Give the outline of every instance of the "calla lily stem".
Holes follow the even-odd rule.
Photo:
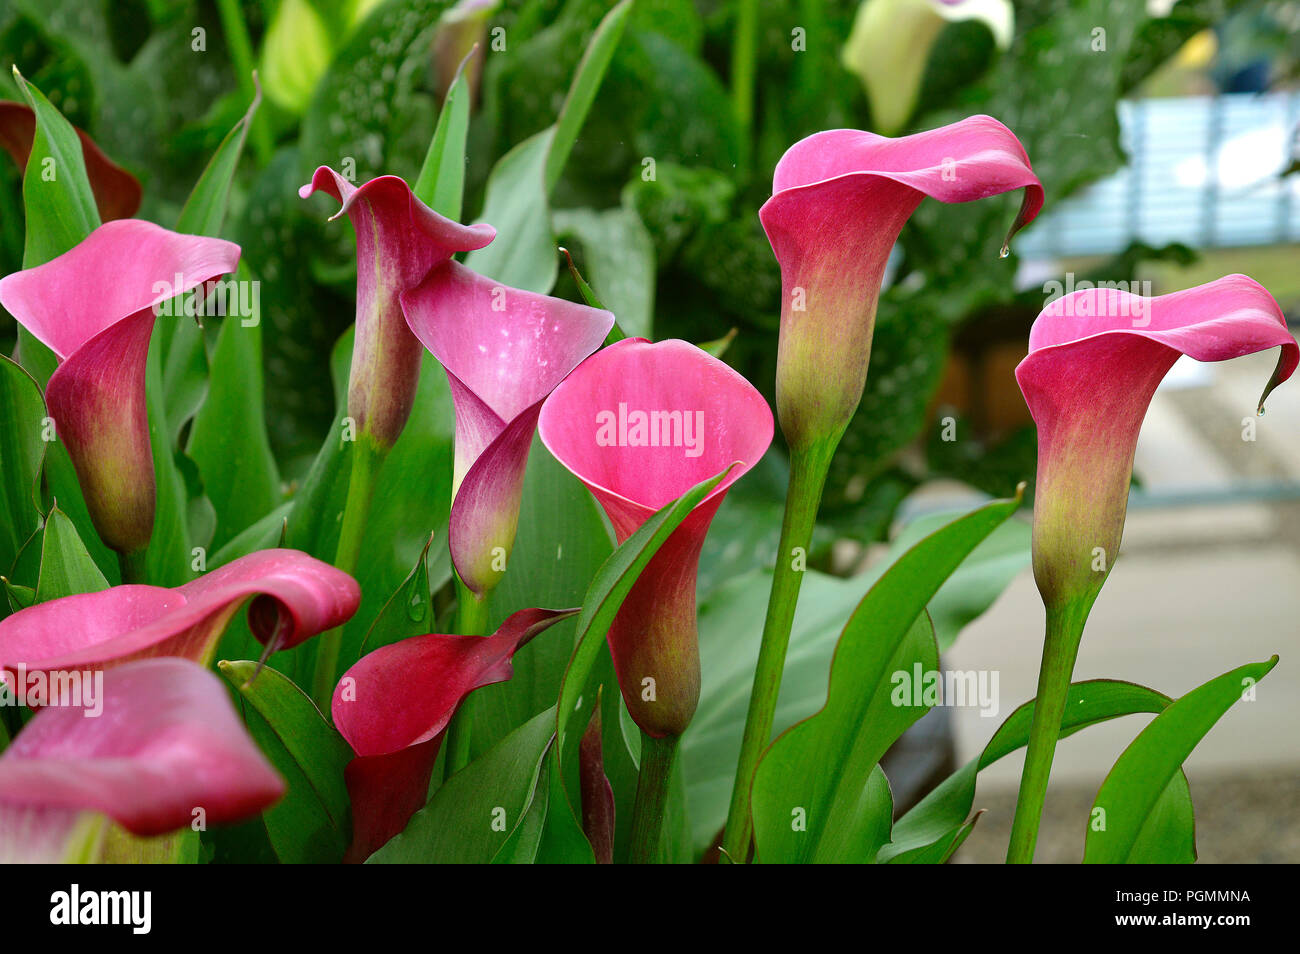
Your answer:
[[[146,562],[146,548],[142,548],[129,553],[118,553],[118,560],[122,584],[144,584],[148,582],[148,576]]]
[[[1094,594],[1087,599],[1048,609],[1044,649],[1030,733],[1007,856],[1007,863],[1027,864],[1032,862],[1055,748],[1059,737],[1066,699],[1084,627]]]
[[[364,534],[373,498],[375,478],[387,452],[363,431],[354,442],[349,483],[334,566],[350,574],[355,574],[359,561]],[[312,697],[322,712],[329,713],[336,680],[343,628],[337,627],[320,636],[312,686]]]
[[[794,614],[823,489],[836,441],[816,443],[808,450],[792,451],[790,480],[772,584],[723,844],[726,853],[736,864],[747,861],[752,833],[751,804],[751,787],[760,757],[770,740]]]
[[[640,769],[631,825],[629,863],[648,864],[656,862],[664,823],[672,770],[680,738],[672,735],[656,738],[642,730]]]
[[[471,692],[461,703],[448,726],[446,740],[445,776],[449,777],[469,763],[471,755],[472,726],[475,697]],[[458,595],[455,628],[457,634],[483,636],[489,634],[489,594],[478,597],[457,577],[456,586]]]
[[[731,63],[731,94],[734,114],[741,134],[742,164],[747,164],[751,145],[751,132],[753,121],[756,68],[758,24],[758,0],[741,0],[736,6],[736,22],[734,27]]]

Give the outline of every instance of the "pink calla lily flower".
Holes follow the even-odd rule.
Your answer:
[[[775,168],[773,194],[760,210],[760,217],[782,271],[783,294],[776,385],[778,419],[793,450],[802,452],[819,445],[835,446],[859,404],[866,379],[877,305],[886,262],[903,225],[926,195],[947,203],[966,202],[1022,188],[1026,191],[1012,234],[1035,217],[1043,202],[1043,190],[1019,141],[1004,125],[987,116],[974,116],[945,127],[895,139],[846,128],[816,133],[791,146]]]
[[[346,860],[361,862],[404,828],[411,816],[424,805],[431,773],[446,729],[461,701],[477,688],[511,679],[513,653],[539,633],[578,610],[527,609],[511,614],[492,636],[433,634],[411,637],[380,648],[364,656],[342,677],[332,697],[331,712],[334,723],[358,756],[344,770],[353,812],[353,840]]]
[[[100,592],[74,595],[31,606],[0,621],[0,672],[106,669],[139,658],[176,655],[207,666],[228,623],[242,606],[249,602],[248,622],[253,633],[269,651],[290,648],[310,637],[344,623],[357,611],[361,590],[349,575],[296,550],[275,549],[255,552],[174,589],[140,585],[122,585]]]
[[[480,598],[498,583],[514,542],[526,463],[542,402],[561,380],[599,347],[615,322],[611,312],[505,286],[452,261],[432,272],[421,285],[401,297],[409,328],[446,370],[455,406],[456,428],[450,544],[455,569],[466,586]]]
[[[558,386],[542,408],[539,424],[540,438],[554,456],[585,483],[608,514],[620,543],[633,534],[650,516],[698,483],[738,464],[670,536],[639,577],[609,632],[608,640],[625,702],[636,724],[655,738],[682,734],[698,704],[700,681],[695,595],[698,561],[708,528],[729,487],[761,459],[773,437],[772,411],[756,389],[728,365],[686,342],[674,339],[653,344],[640,338],[622,340],[593,355]]]
[[[1244,275],[1232,275],[1204,285],[1150,299],[1110,288],[1078,291],[1049,303],[1031,329],[1028,355],[1016,369],[1016,376],[1037,427],[1039,443],[1033,533],[1033,564],[1038,587],[1049,609],[1079,600],[1092,604],[1119,549],[1138,434],[1156,387],[1182,353],[1200,361],[1220,361],[1275,347],[1282,348],[1278,365],[1260,400],[1295,371],[1300,351],[1275,300],[1261,285]]]
[[[399,437],[410,414],[420,373],[421,349],[404,321],[398,296],[419,283],[431,269],[450,259],[453,253],[483,248],[495,238],[495,230],[488,224],[465,226],[439,215],[416,198],[405,181],[395,176],[380,176],[357,187],[328,167],[320,166],[299,193],[304,200],[319,189],[342,203],[332,220],[346,214],[354,226],[358,261],[356,328],[348,392],[348,414],[354,419],[359,434],[371,435],[382,449],[391,447]]]
[[[0,302],[26,329],[53,351],[61,363],[49,379],[45,396],[49,412],[75,466],[92,522],[104,543],[124,555],[140,552],[149,542],[154,522],[155,486],[145,393],[146,358],[157,305],[236,268],[241,251],[237,245],[219,239],[175,233],[143,220],[123,219],[104,223],[71,250],[42,265],[11,274],[0,281]]]
[[[1279,362],[1260,399],[1259,411],[1269,392],[1296,371],[1300,350],[1273,298],[1261,285],[1246,276],[1232,275],[1204,285],[1152,299],[1111,288],[1079,290],[1049,303],[1031,328],[1028,355],[1016,369],[1016,376],[1037,427],[1039,444],[1032,536],[1032,559],[1035,578],[1046,609],[1045,639],[1031,727],[1008,851],[1009,863],[1030,863],[1033,858],[1039,822],[1072,674],[1089,612],[1114,563],[1121,544],[1134,456],[1141,426],[1158,385],[1182,354],[1204,362],[1224,360],[1279,346]]]
[[[286,785],[251,740],[219,679],[190,661],[169,658],[137,661],[101,675],[102,693],[95,698],[41,709],[0,757],[0,862],[50,862],[94,859],[103,830],[94,816],[107,816],[136,836],[155,836],[189,827],[200,809],[207,823],[230,823],[250,818],[279,800]]]

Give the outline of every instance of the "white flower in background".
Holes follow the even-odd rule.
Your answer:
[[[891,136],[902,130],[915,107],[931,48],[944,26],[951,21],[979,20],[989,28],[998,47],[1005,49],[1011,41],[1014,25],[1014,11],[1010,0],[866,0],[861,5],[841,55],[842,64],[862,80],[871,108],[875,132]]]

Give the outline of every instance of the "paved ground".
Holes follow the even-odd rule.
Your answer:
[[[1256,421],[1256,441],[1242,440],[1243,418],[1251,416],[1276,352],[1218,365],[1181,368],[1155,399],[1140,441],[1137,465],[1148,498],[1185,501],[1181,506],[1141,506],[1136,498],[1128,520],[1122,554],[1091,616],[1074,678],[1129,678],[1176,696],[1238,665],[1279,654],[1281,662],[1260,685],[1256,702],[1237,704],[1208,735],[1186,764],[1197,809],[1200,856],[1203,861],[1300,862],[1300,498],[1287,495],[1286,485],[1300,486],[1300,386],[1284,386],[1270,398],[1267,414]],[[1019,577],[992,609],[965,632],[945,662],[952,669],[999,669],[1002,715],[1034,694],[1041,641],[1042,611],[1030,573]],[[1058,751],[1038,858],[1045,861],[1075,861],[1080,856],[1084,818],[1105,772],[1149,717],[1134,716],[1086,730],[1063,742]],[[977,806],[989,809],[957,860],[999,861],[1004,853],[1021,758],[1016,754],[983,772]],[[976,756],[998,723],[970,709],[954,712],[960,760]],[[1254,489],[1257,499],[1242,499],[1242,488]]]

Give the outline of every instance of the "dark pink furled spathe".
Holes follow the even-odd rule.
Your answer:
[[[190,661],[169,658],[137,661],[103,674],[103,697],[91,705],[43,707],[0,757],[0,861],[64,861],[79,822],[87,812],[104,814],[137,836],[156,836],[189,826],[200,808],[208,823],[223,824],[251,818],[277,801],[286,788],[283,781],[252,742],[218,678]],[[102,704],[102,715],[86,715]]]
[[[559,385],[543,405],[538,428],[542,441],[555,457],[586,484],[608,514],[620,542],[628,539],[650,516],[700,482],[738,464],[670,536],[639,577],[607,635],[624,699],[634,720],[653,736],[678,735],[687,727],[698,702],[700,677],[695,605],[697,563],[711,521],[730,486],[760,460],[774,436],[772,414],[759,392],[728,365],[687,342],[674,339],[653,344],[643,339],[624,339],[596,353]],[[672,418],[659,446],[645,446],[631,427],[623,435],[620,418],[631,420],[633,411],[703,415],[697,448],[688,448],[684,428],[680,442],[674,442]],[[645,700],[645,679],[654,679],[655,701]],[[613,419],[616,433],[607,428]]]
[[[487,224],[465,226],[439,215],[416,198],[405,181],[395,176],[380,176],[357,187],[326,165],[316,169],[311,182],[298,190],[304,199],[320,189],[342,203],[336,217],[347,214],[354,227],[358,265],[356,327],[348,394],[348,414],[355,420],[359,433],[372,435],[384,448],[393,446],[410,415],[420,372],[421,350],[403,318],[398,296],[419,283],[431,269],[451,258],[454,253],[482,248],[495,239],[495,230]]]
[[[1232,275],[1207,284],[1151,299],[1115,289],[1080,290],[1048,304],[1031,329],[1028,355],[1016,369],[1016,376],[1037,427],[1039,444],[1033,531],[1033,560],[1036,580],[1048,609],[1095,598],[1119,549],[1138,434],[1156,387],[1182,353],[1201,361],[1220,361],[1280,346],[1279,363],[1260,400],[1295,371],[1300,351],[1275,300],[1261,285],[1244,275]]]
[[[454,261],[434,270],[420,286],[401,297],[409,328],[446,370],[455,406],[456,424],[453,499],[449,532],[452,557],[459,577],[478,596],[490,591],[500,579],[515,538],[525,466],[542,400],[583,360],[599,347],[615,323],[610,312],[502,285]]]
[[[122,219],[104,223],[71,250],[42,265],[0,279],[0,302],[29,332],[53,351],[61,363],[48,382],[45,398],[58,435],[74,463],[92,521],[103,542],[123,554],[146,547],[152,532],[155,503],[154,475],[145,396],[146,360],[156,305],[237,268],[240,247],[219,239],[176,233],[142,220]]]
[[[196,580],[173,589],[139,585],[122,585],[99,592],[69,596],[29,607],[0,621],[0,671],[14,671],[21,665],[27,672],[110,668],[135,659],[162,656],[179,656],[207,665],[229,620],[248,601],[250,630],[263,643],[279,649],[290,648],[319,633],[343,624],[354,614],[360,602],[360,589],[351,576],[297,550],[274,549],[255,552],[214,570]]]
[[[477,688],[511,679],[513,654],[537,634],[578,611],[570,610],[527,609],[511,614],[491,636],[430,634],[408,638],[370,652],[345,673],[334,692],[331,707],[333,722],[357,755],[344,774],[352,800],[353,836],[347,860],[361,862],[404,828],[413,813],[424,805],[431,772],[446,728],[462,700]]]
[[[1043,204],[1043,190],[1018,139],[1004,125],[987,116],[974,116],[945,127],[895,139],[846,128],[816,133],[791,146],[775,168],[772,196],[759,214],[782,271],[783,297],[777,373],[777,410],[783,431],[794,449],[805,450],[820,442],[836,443],[858,406],[866,379],[878,300],[886,262],[904,224],[926,195],[947,203],[971,201],[1022,188],[1025,196],[1011,234],[1033,219]]]

